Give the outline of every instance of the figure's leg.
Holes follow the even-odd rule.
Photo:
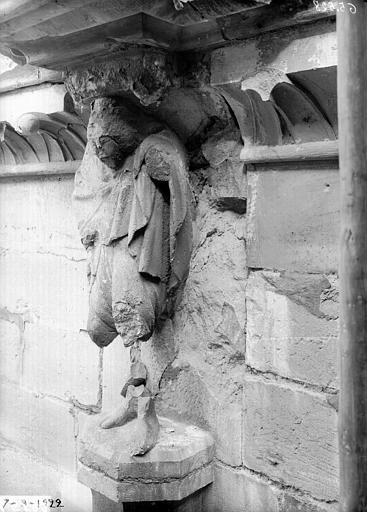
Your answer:
[[[153,448],[158,441],[160,428],[158,419],[155,410],[154,401],[151,396],[144,396],[143,394],[138,399],[138,417],[135,429],[136,432],[134,440],[132,444],[130,453],[133,456],[143,455]]]
[[[112,271],[113,255],[112,248],[100,245],[90,249],[90,265],[89,282],[90,286],[89,295],[89,310],[87,328],[88,333],[93,342],[100,347],[104,347],[110,344],[118,335],[114,322],[112,311]]]
[[[154,330],[156,319],[159,315],[159,300],[160,286],[159,282],[154,282],[143,277],[138,271],[137,264],[134,258],[130,255],[127,243],[127,236],[114,246],[114,254],[112,280],[112,312],[116,328],[123,341],[124,345],[128,347],[139,341],[147,341],[152,335]]]
[[[160,287],[159,283],[152,282],[143,278],[137,270],[136,261],[129,255],[126,238],[113,248],[116,250],[112,278],[112,309],[116,328],[124,342],[125,346],[130,346],[130,376],[122,390],[122,405],[110,413],[108,417],[102,424],[103,428],[110,428],[122,425],[131,418],[132,403],[138,410],[138,419],[136,427],[136,434],[132,449],[132,453],[136,455],[142,455],[152,448],[157,441],[159,433],[159,423],[155,411],[153,398],[146,386],[147,370],[141,359],[140,342],[149,339],[153,332],[156,319],[158,315]]]
[[[141,362],[140,347],[133,346],[130,350],[130,360],[131,364],[130,369],[130,375],[121,392],[122,397],[121,404],[103,417],[99,425],[103,428],[112,428],[122,426],[137,416],[137,408],[138,406],[137,399],[140,394],[144,392],[146,381],[146,369],[143,363]]]
[[[154,447],[158,439],[159,433],[159,422],[155,411],[154,400],[150,392],[146,386],[146,380],[147,374],[145,366],[141,360],[140,345],[138,341],[130,350],[131,370],[130,377],[124,386],[121,392],[122,398],[122,404],[104,416],[100,424],[101,428],[112,428],[122,426],[131,420],[138,416],[137,424],[134,427],[135,433],[131,448],[131,455],[142,455]]]

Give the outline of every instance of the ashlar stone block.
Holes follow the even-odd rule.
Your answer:
[[[0,304],[13,313],[19,309],[18,305],[23,303],[23,308],[28,310],[32,320],[36,319],[44,325],[48,325],[54,328],[76,332],[86,327],[86,323],[88,307],[88,286],[85,269],[85,262],[72,261],[52,254],[31,253],[27,254],[10,251],[1,256],[0,271],[0,278],[2,285],[0,292]]]
[[[161,430],[159,439],[155,447],[145,455],[131,457],[129,447],[136,428],[136,419],[122,427],[111,429],[101,429],[98,425],[99,417],[95,416],[86,423],[85,428],[79,439],[78,457],[80,462],[78,474],[79,481],[100,494],[117,503],[131,502],[176,501],[184,499],[213,481],[213,470],[212,463],[214,452],[214,444],[210,435],[197,427],[185,425],[165,418],[160,418]]]
[[[285,168],[274,170],[258,168],[248,173],[249,194],[247,242],[249,267],[302,272],[319,272],[332,273],[337,271],[338,265],[337,261],[339,237],[339,179],[337,170],[330,168],[313,167],[309,164],[304,163],[301,168]]]
[[[7,379],[13,381],[18,381],[21,367],[22,343],[22,334],[17,324],[8,320],[0,320],[0,374]]]
[[[67,512],[92,512],[92,499],[90,489],[77,482],[76,474],[61,471],[57,464],[51,466],[48,461],[42,458],[37,457],[0,440],[0,494],[3,495],[48,496],[54,499],[59,498],[63,504],[63,508],[58,509]]]
[[[84,405],[96,406],[99,395],[100,349],[93,344],[86,332],[75,332],[53,328],[48,325],[43,325],[38,322],[26,324],[24,335],[24,343],[22,385],[28,389],[58,397],[64,400],[76,400]]]
[[[72,175],[40,177],[33,179],[3,180],[0,192],[0,237],[1,247],[15,252],[26,253],[37,252],[57,256],[61,259],[72,261],[81,261],[86,259],[85,252],[80,242],[77,230],[77,225],[74,212],[71,206],[71,198],[74,181]]]
[[[337,413],[333,405],[332,395],[325,395],[302,389],[301,387],[262,379],[256,376],[248,375],[245,380],[244,395],[244,434],[243,457],[245,466],[255,471],[259,472],[280,483],[304,491],[319,500],[332,501],[337,499],[338,491]]]
[[[255,475],[249,471],[243,468],[235,468],[219,464],[215,468],[215,477],[213,485],[210,487],[204,497],[204,510],[210,512],[279,512],[278,499],[281,492],[274,486],[269,484],[267,480]]]
[[[8,441],[29,452],[35,454],[44,461],[55,465],[62,471],[71,473],[75,471],[76,462],[75,457],[75,425],[72,407],[68,403],[39,394],[32,393],[11,383],[2,382],[0,392],[0,435]]]
[[[259,371],[272,372],[287,378],[316,385],[337,387],[337,352],[338,330],[336,291],[333,281],[322,275],[311,275],[296,273],[285,273],[266,271],[251,272],[247,285],[247,313],[248,317],[247,328],[246,359],[249,365]]]
[[[235,381],[236,377],[235,373],[230,374],[227,379],[223,379],[223,375],[219,375],[219,368],[213,368],[211,374],[201,358],[196,357],[196,363],[202,363],[203,374],[199,375],[195,369],[185,361],[181,361],[181,366],[173,366],[167,369],[162,379],[160,392],[157,402],[158,411],[163,415],[171,415],[210,430],[215,440],[216,458],[224,463],[234,466],[240,466],[242,462],[241,453],[241,438],[242,416],[240,383]],[[213,392],[215,379],[222,383],[222,391],[217,393]],[[242,383],[242,367],[240,376],[236,376]]]

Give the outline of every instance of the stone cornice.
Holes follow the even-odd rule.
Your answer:
[[[42,84],[46,82],[51,83],[62,83],[64,79],[64,72],[38,68],[30,65],[18,66],[10,70],[0,74],[0,94],[23,88]]]
[[[338,159],[338,140],[323,141],[311,142],[297,144],[291,144],[280,146],[259,146],[243,147],[241,154],[241,160],[246,164],[269,164],[290,163],[288,162],[298,163],[310,161],[329,161]]]
[[[117,2],[93,2],[89,0],[69,0],[67,4],[46,0],[35,2],[32,10],[25,8],[33,2],[26,2],[23,11],[9,9],[1,15],[0,28],[0,51],[11,58],[19,64],[27,64],[54,69],[64,69],[72,65],[81,65],[88,59],[99,57],[109,57],[129,45],[149,46],[174,51],[197,51],[225,45],[271,31],[307,24],[325,17],[334,17],[332,12],[317,12],[311,0],[289,0],[273,3],[269,0],[197,0],[186,3],[182,9],[177,11],[171,2],[160,0],[154,1],[142,0],[135,2],[124,0]]]
[[[239,126],[244,145],[240,158],[247,164],[299,162],[307,161],[338,160],[337,139],[338,130],[337,117],[336,70],[336,39],[333,25],[321,22],[317,26],[305,27],[296,31],[292,30],[277,34],[267,35],[241,43],[231,48],[222,48],[211,53],[211,85],[220,91],[230,106]]]

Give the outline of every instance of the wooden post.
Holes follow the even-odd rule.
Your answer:
[[[339,365],[340,369],[339,443],[340,465],[340,512],[367,512],[367,3],[361,0],[353,0],[357,12],[350,12],[348,4],[344,2],[346,12],[339,12],[337,16],[338,48],[338,105],[339,127],[339,152],[341,187],[341,242],[340,265],[341,297],[341,324]]]

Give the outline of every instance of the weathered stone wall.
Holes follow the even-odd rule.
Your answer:
[[[192,181],[198,200],[196,245],[183,302],[173,324],[174,335],[179,344],[177,355],[161,377],[160,406],[167,414],[175,414],[209,429],[216,439],[216,480],[206,493],[206,510],[212,512],[254,512],[337,511],[338,489],[337,422],[338,387],[336,366],[338,331],[338,265],[339,199],[337,162],[278,163],[244,168],[242,180],[244,188],[237,196],[248,195],[247,213],[240,215],[231,211],[219,212],[210,199],[216,186],[220,185],[220,176],[214,164]],[[220,86],[234,82],[243,87],[269,85],[256,81],[256,71],[267,65],[288,72],[310,70],[314,65],[324,67],[335,66],[335,33],[327,31],[308,40],[271,34],[235,47],[220,49],[213,54],[211,82]],[[333,77],[329,86],[331,96],[336,91]],[[246,135],[246,118],[237,118],[245,124],[242,135]],[[228,166],[226,175],[228,181],[233,174]],[[255,76],[250,86],[248,76]],[[325,90],[322,101],[329,97]]]
[[[216,441],[216,480],[204,493],[206,512],[330,512],[337,509],[337,388],[336,360],[338,325],[337,243],[338,235],[338,174],[335,166],[322,163],[244,167],[239,160],[239,132],[235,129],[214,136],[203,144],[201,155],[209,166],[192,170],[190,177],[197,204],[191,267],[182,302],[176,314],[143,347],[143,358],[149,368],[149,385],[157,395],[158,413],[186,420],[210,430]],[[73,511],[90,511],[90,492],[76,483],[76,440],[87,415],[120,403],[119,391],[129,369],[128,353],[117,340],[101,352],[91,343],[85,331],[87,312],[87,287],[84,250],[81,246],[71,208],[73,176],[3,180],[0,189],[0,237],[1,435],[3,439],[0,493],[47,494],[63,497]],[[254,44],[217,50],[218,58],[213,60],[211,81],[221,84],[242,79],[251,64],[256,69],[258,54],[274,65],[268,54]],[[299,60],[309,60],[314,40],[294,46],[292,61],[283,52],[289,41],[275,51],[286,72],[300,71]],[[320,66],[335,66],[335,55],[325,50],[335,39],[328,32],[319,38]],[[180,94],[191,99],[192,91],[175,92],[162,103],[160,115],[165,120],[173,117]],[[201,124],[200,110],[194,118],[195,104],[187,115],[187,125]],[[187,144],[185,134],[186,124],[178,132]]]
[[[196,226],[197,236],[190,274],[181,306],[173,322],[173,335],[178,346],[176,356],[163,373],[160,383],[159,403],[161,412],[188,420],[210,430],[216,438],[216,481],[206,494],[206,510],[212,512],[322,510],[335,510],[338,490],[337,447],[337,391],[336,358],[338,323],[336,260],[338,196],[337,171],[333,169],[308,169],[303,164],[303,169],[273,170],[253,167],[243,174],[243,193],[249,192],[247,214],[218,211],[210,198],[221,179],[217,169],[210,168],[193,182],[198,198]]]
[[[76,481],[76,439],[83,416],[99,408],[101,397],[101,353],[92,345],[84,331],[87,312],[87,284],[85,274],[85,254],[80,244],[71,207],[71,195],[73,188],[73,175],[59,177],[2,179],[0,185],[0,432],[1,439],[0,464],[0,494],[48,495],[62,498],[68,510],[83,512],[90,509],[90,493]],[[27,111],[53,112],[63,110],[66,90],[62,84],[47,85],[1,94],[0,99],[0,119],[15,124],[18,116]]]
[[[73,186],[73,175],[63,177],[2,180],[0,190],[0,231],[1,235],[0,274],[1,287],[0,294],[1,379],[0,406],[1,414],[0,429],[3,440],[1,459],[1,494],[36,494],[62,496],[71,511],[85,511],[90,496],[76,481],[76,442],[81,416],[96,409],[101,399],[101,354],[84,333],[87,311],[87,284],[85,274],[85,254],[81,247],[70,205]]]
[[[336,271],[336,237],[322,237],[322,233],[336,232],[337,193],[336,170],[251,170],[246,174],[237,159],[227,159],[191,175],[197,202],[194,254],[183,300],[173,322],[168,322],[144,348],[144,357],[151,368],[151,385],[158,393],[159,413],[183,418],[210,430],[216,438],[216,482],[206,493],[207,511],[259,511],[329,510],[337,498],[336,395],[337,286]],[[2,455],[2,493],[47,493],[73,500],[73,492],[78,494],[79,510],[85,510],[90,496],[76,484],[76,439],[86,414],[98,411],[101,404],[107,409],[119,400],[119,387],[128,370],[128,353],[117,341],[101,353],[90,341],[84,330],[87,313],[87,288],[84,251],[80,244],[70,204],[73,176],[67,177],[3,181],[0,188],[1,250],[0,275],[1,379],[1,435],[5,438]],[[249,189],[248,215],[228,209],[223,211],[218,196],[245,196]],[[229,169],[233,180],[231,192],[223,175]],[[313,197],[311,204],[301,197]],[[310,236],[316,243],[310,247]]]

